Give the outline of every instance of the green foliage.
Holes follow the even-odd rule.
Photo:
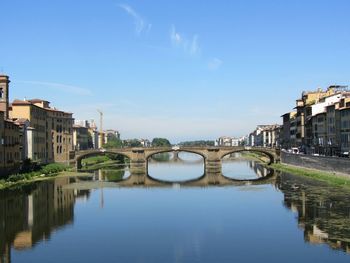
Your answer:
[[[118,161],[122,163],[124,163],[125,159],[126,158],[122,155],[118,154],[107,154],[107,157],[111,160]]]
[[[107,143],[103,145],[103,148],[109,149],[112,148],[121,148],[123,145],[122,141],[119,139],[115,137],[116,138],[109,138]]]
[[[126,147],[142,147],[142,145],[140,141],[136,139],[130,139],[132,140],[127,140],[123,141],[123,146]]]
[[[102,172],[105,177],[106,177],[109,182],[117,182],[122,180],[125,173],[125,170],[121,169],[119,170],[103,170]]]
[[[21,172],[23,173],[14,174],[10,176],[6,179],[4,184],[8,183],[12,183],[20,181],[29,180],[39,176],[43,174],[48,176],[56,174],[67,169],[67,166],[63,164],[56,163],[52,163],[41,167],[42,168],[36,171],[32,171],[25,173]]]
[[[67,166],[63,164],[57,163],[51,163],[53,164],[49,164],[43,167],[40,172],[43,174],[48,175],[49,175],[53,174],[58,173],[67,169]]]
[[[170,141],[168,139],[164,138],[154,138],[152,141],[152,146],[155,147],[170,147],[171,145]]]
[[[100,156],[95,156],[87,158],[82,160],[82,165],[85,166],[92,165],[105,162],[109,161],[111,159],[106,155],[98,155]]]
[[[185,141],[178,144],[181,146],[215,146],[215,142],[210,140],[198,140],[196,141]]]
[[[110,166],[114,166],[119,164],[123,164],[129,159],[122,156],[124,155],[109,153],[104,154],[106,155],[102,155],[90,157],[82,160],[82,164],[83,166],[82,170],[88,171],[93,170],[95,170],[103,168]]]
[[[158,153],[160,154],[156,154],[151,157],[153,159],[160,162],[165,162],[170,160],[171,154],[169,153]]]
[[[25,178],[25,174],[15,174],[13,175],[12,175],[5,181],[10,182],[16,182],[22,180],[26,179]]]

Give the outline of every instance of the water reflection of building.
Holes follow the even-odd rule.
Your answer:
[[[350,253],[350,194],[346,191],[323,185],[317,181],[313,181],[300,177],[284,174],[278,181],[278,187],[284,194],[284,205],[298,214],[298,226],[304,230],[304,240],[313,244],[320,244],[324,243],[329,245],[332,249],[339,249]]]
[[[48,240],[52,232],[56,229],[64,226],[73,222],[74,214],[74,205],[76,198],[85,195],[89,195],[88,191],[82,192],[73,190],[63,190],[63,186],[69,184],[70,178],[58,178],[55,180],[39,183],[36,185],[24,187],[21,193],[14,191],[0,192],[0,262],[11,262],[11,247],[21,250],[33,247],[37,243],[43,240]]]
[[[258,178],[261,178],[267,176],[267,175],[269,172],[269,171],[266,167],[259,163],[255,161],[249,161],[248,164],[251,169],[254,170],[255,173]]]

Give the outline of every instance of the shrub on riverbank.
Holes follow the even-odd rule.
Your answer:
[[[56,163],[52,163],[47,165],[41,166],[41,168],[36,171],[33,171],[25,173],[19,173],[11,175],[6,179],[1,180],[0,185],[5,185],[8,183],[12,183],[20,181],[29,180],[42,175],[45,176],[51,176],[66,170],[70,167],[63,164]]]
[[[105,154],[107,155],[99,156],[95,156],[87,158],[82,160],[82,166],[83,166],[81,170],[89,171],[91,170],[95,170],[103,168],[107,166],[112,166],[118,164],[122,165],[128,162],[129,159],[124,157],[123,155],[115,154]]]
[[[45,166],[40,170],[42,174],[49,175],[55,174],[62,171],[66,170],[68,167],[66,165],[59,163],[53,163]]]
[[[111,160],[107,155],[104,155],[100,156],[95,156],[87,158],[82,160],[82,165],[85,166],[92,165],[100,163],[106,162],[110,160]]]

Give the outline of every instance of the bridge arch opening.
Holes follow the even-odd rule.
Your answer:
[[[243,150],[234,150],[230,152],[224,153],[226,154],[222,156],[222,160],[223,159],[226,157],[236,153],[239,154],[247,154],[247,158],[256,158],[265,163],[268,165],[274,163],[275,159],[274,155],[266,151],[262,150],[252,149],[253,150],[245,149]]]
[[[205,169],[205,155],[192,151],[182,150],[162,150],[164,151],[155,152],[147,156],[147,176],[156,181],[168,183],[182,183],[190,181],[195,180],[203,176]]]
[[[226,153],[222,158],[222,174],[225,178],[236,181],[253,181],[266,179],[274,174],[274,170],[265,165],[270,164],[274,162],[274,156],[268,152],[255,150],[240,150]]]

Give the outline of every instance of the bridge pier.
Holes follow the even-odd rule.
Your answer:
[[[145,174],[147,171],[147,162],[145,154],[145,150],[141,148],[140,149],[136,148],[138,149],[132,149],[132,152],[130,156],[130,173],[133,174]]]
[[[221,174],[222,170],[222,165],[221,156],[219,155],[220,151],[218,148],[209,148],[211,149],[207,149],[207,155],[205,159],[205,173],[210,174]]]
[[[222,163],[220,159],[215,159],[217,160],[205,160],[205,173],[208,174],[221,174],[222,170]]]

